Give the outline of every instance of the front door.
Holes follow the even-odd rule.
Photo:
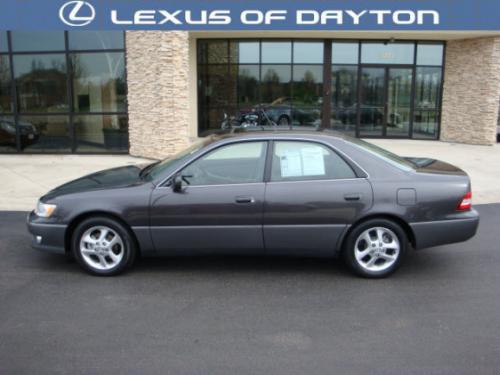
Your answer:
[[[255,141],[253,142],[243,142],[222,146],[202,156],[180,171],[185,183],[180,192],[176,192],[169,186],[156,188],[152,194],[150,218],[151,233],[155,248],[159,253],[172,254],[183,254],[207,251],[211,253],[219,251],[224,253],[234,251],[240,252],[263,250],[262,222],[265,185],[263,181],[267,146],[266,141]]]
[[[362,137],[409,137],[411,113],[411,100],[413,77],[413,69],[409,67],[393,67],[363,66],[361,69],[361,76],[359,94],[359,111],[358,116],[359,120],[358,135]]]

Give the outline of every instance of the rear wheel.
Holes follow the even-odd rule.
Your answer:
[[[109,276],[118,274],[122,272],[133,264],[135,259],[137,249],[134,241],[127,228],[117,221],[107,217],[93,217],[85,220],[78,224],[74,231],[72,239],[72,251],[76,260],[83,269],[92,274],[96,275]]]
[[[345,243],[344,252],[344,257],[348,266],[357,274],[363,277],[372,278],[380,278],[388,276],[395,271],[399,267],[406,252],[408,244],[408,239],[403,229],[397,224],[392,221],[384,219],[373,219],[362,223],[354,228],[350,233]]]
[[[278,125],[283,126],[289,126],[291,122],[290,118],[286,115],[283,115],[279,117],[278,121]]]

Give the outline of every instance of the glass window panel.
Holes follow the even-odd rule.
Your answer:
[[[290,91],[291,69],[291,65],[261,65],[261,102],[268,104],[271,106],[275,103],[282,102],[290,98]]]
[[[353,171],[350,167],[343,159],[330,149],[322,145],[310,142],[284,141],[277,141],[274,146],[271,176],[271,181],[298,181],[324,179],[337,179],[354,178],[356,177]]]
[[[291,112],[284,107],[282,115],[291,115],[293,125],[315,126],[318,127],[321,125],[321,112],[323,84],[323,65],[295,65],[293,69],[293,98]]]
[[[362,43],[361,59],[362,63],[396,64],[413,64],[414,60],[414,43],[374,43],[368,42],[366,43]]]
[[[262,63],[291,63],[291,50],[292,42],[262,42]]]
[[[223,146],[197,160],[188,166],[182,173],[191,176],[187,178],[191,186],[208,185],[218,185],[248,183],[262,182],[264,171],[266,147],[267,142],[246,142],[233,145]]]
[[[417,46],[417,65],[432,65],[441,66],[443,59],[443,50],[444,48],[442,44],[423,44],[419,43]]]
[[[74,117],[74,124],[76,137],[77,151],[84,152],[124,152],[128,150],[128,120],[126,115],[80,115]]]
[[[237,80],[236,76],[237,72],[237,67],[233,67],[230,70],[228,65],[206,65],[204,66],[200,66],[200,75],[201,81],[199,93],[199,98],[202,105],[210,107],[235,106],[237,98]]]
[[[359,43],[343,42],[332,42],[332,63],[337,64],[358,64]]]
[[[5,31],[0,31],[0,53],[3,52],[8,52],[8,47],[7,32]]]
[[[384,117],[385,93],[385,68],[362,68],[361,73],[361,77],[360,94],[361,98],[360,105],[360,127],[359,129],[362,136],[381,136],[383,127]]]
[[[75,112],[126,112],[126,82],[125,77],[124,54],[120,52],[115,53],[81,53],[71,55],[73,76],[74,104]]]
[[[16,129],[14,119],[14,117],[8,116],[4,116],[0,115],[0,152],[16,152]]]
[[[107,49],[124,49],[124,33],[121,31],[68,31],[69,49],[74,50],[84,50]]]
[[[18,122],[21,144],[21,149],[27,152],[41,152],[45,151],[52,152],[67,152],[71,151],[71,145],[69,119],[67,116],[48,116],[21,116]]]
[[[0,113],[7,112],[13,112],[13,108],[11,86],[12,86],[11,79],[10,63],[9,62],[8,56],[2,55],[4,56],[0,56]]]
[[[413,133],[412,138],[431,139],[437,139],[438,135],[438,129],[439,111],[435,110],[419,109],[415,107],[414,114],[413,129]]]
[[[357,121],[357,86],[358,66],[341,66],[332,66],[332,78],[331,99],[332,103],[331,126],[333,129],[354,135]]]
[[[258,64],[260,57],[260,46],[258,41],[230,41],[230,52],[231,54],[230,59],[232,63],[249,64]]]
[[[293,63],[298,63],[315,64],[313,63],[322,64],[323,62],[323,50],[324,46],[323,42],[294,42],[293,51]]]
[[[59,50],[63,51],[65,49],[64,32],[62,31],[38,31],[34,32],[18,31],[12,31],[11,34],[13,51],[50,51]]]
[[[427,67],[416,67],[415,94],[415,109],[435,109],[439,108],[439,104],[441,93],[441,86],[442,70],[441,68]]]
[[[240,127],[243,120],[243,111],[238,111],[235,107],[225,106],[227,107],[214,108],[202,107],[200,112],[199,131],[200,136],[207,136],[213,133],[219,132],[222,129],[228,129]]]
[[[199,63],[205,63],[218,64],[227,63],[229,59],[228,52],[228,40],[211,40],[209,41],[200,41],[199,46],[198,53]]]
[[[14,68],[16,83],[19,110],[22,112],[61,112],[68,111],[66,58],[64,54],[45,54],[43,55],[18,55],[14,56]]]
[[[413,76],[412,69],[400,68],[390,68],[389,71],[387,94],[387,109],[386,132],[388,136],[409,136],[411,97],[412,78]]]
[[[254,105],[259,103],[259,65],[242,65],[237,67],[238,71],[238,106]]]

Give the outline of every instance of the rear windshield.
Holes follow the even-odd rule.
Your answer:
[[[374,155],[383,159],[399,168],[406,170],[415,170],[416,165],[408,160],[393,153],[384,149],[373,144],[356,138],[349,139],[352,143]]]

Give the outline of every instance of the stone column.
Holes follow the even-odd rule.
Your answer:
[[[188,32],[180,31],[126,31],[126,50],[130,151],[130,155],[154,158],[163,158],[171,155],[189,145],[189,81],[189,47]]]
[[[500,90],[500,38],[477,38],[471,39],[451,41],[447,42],[441,126],[441,140],[446,141],[486,145],[490,145],[496,142],[496,126],[498,113]]]

